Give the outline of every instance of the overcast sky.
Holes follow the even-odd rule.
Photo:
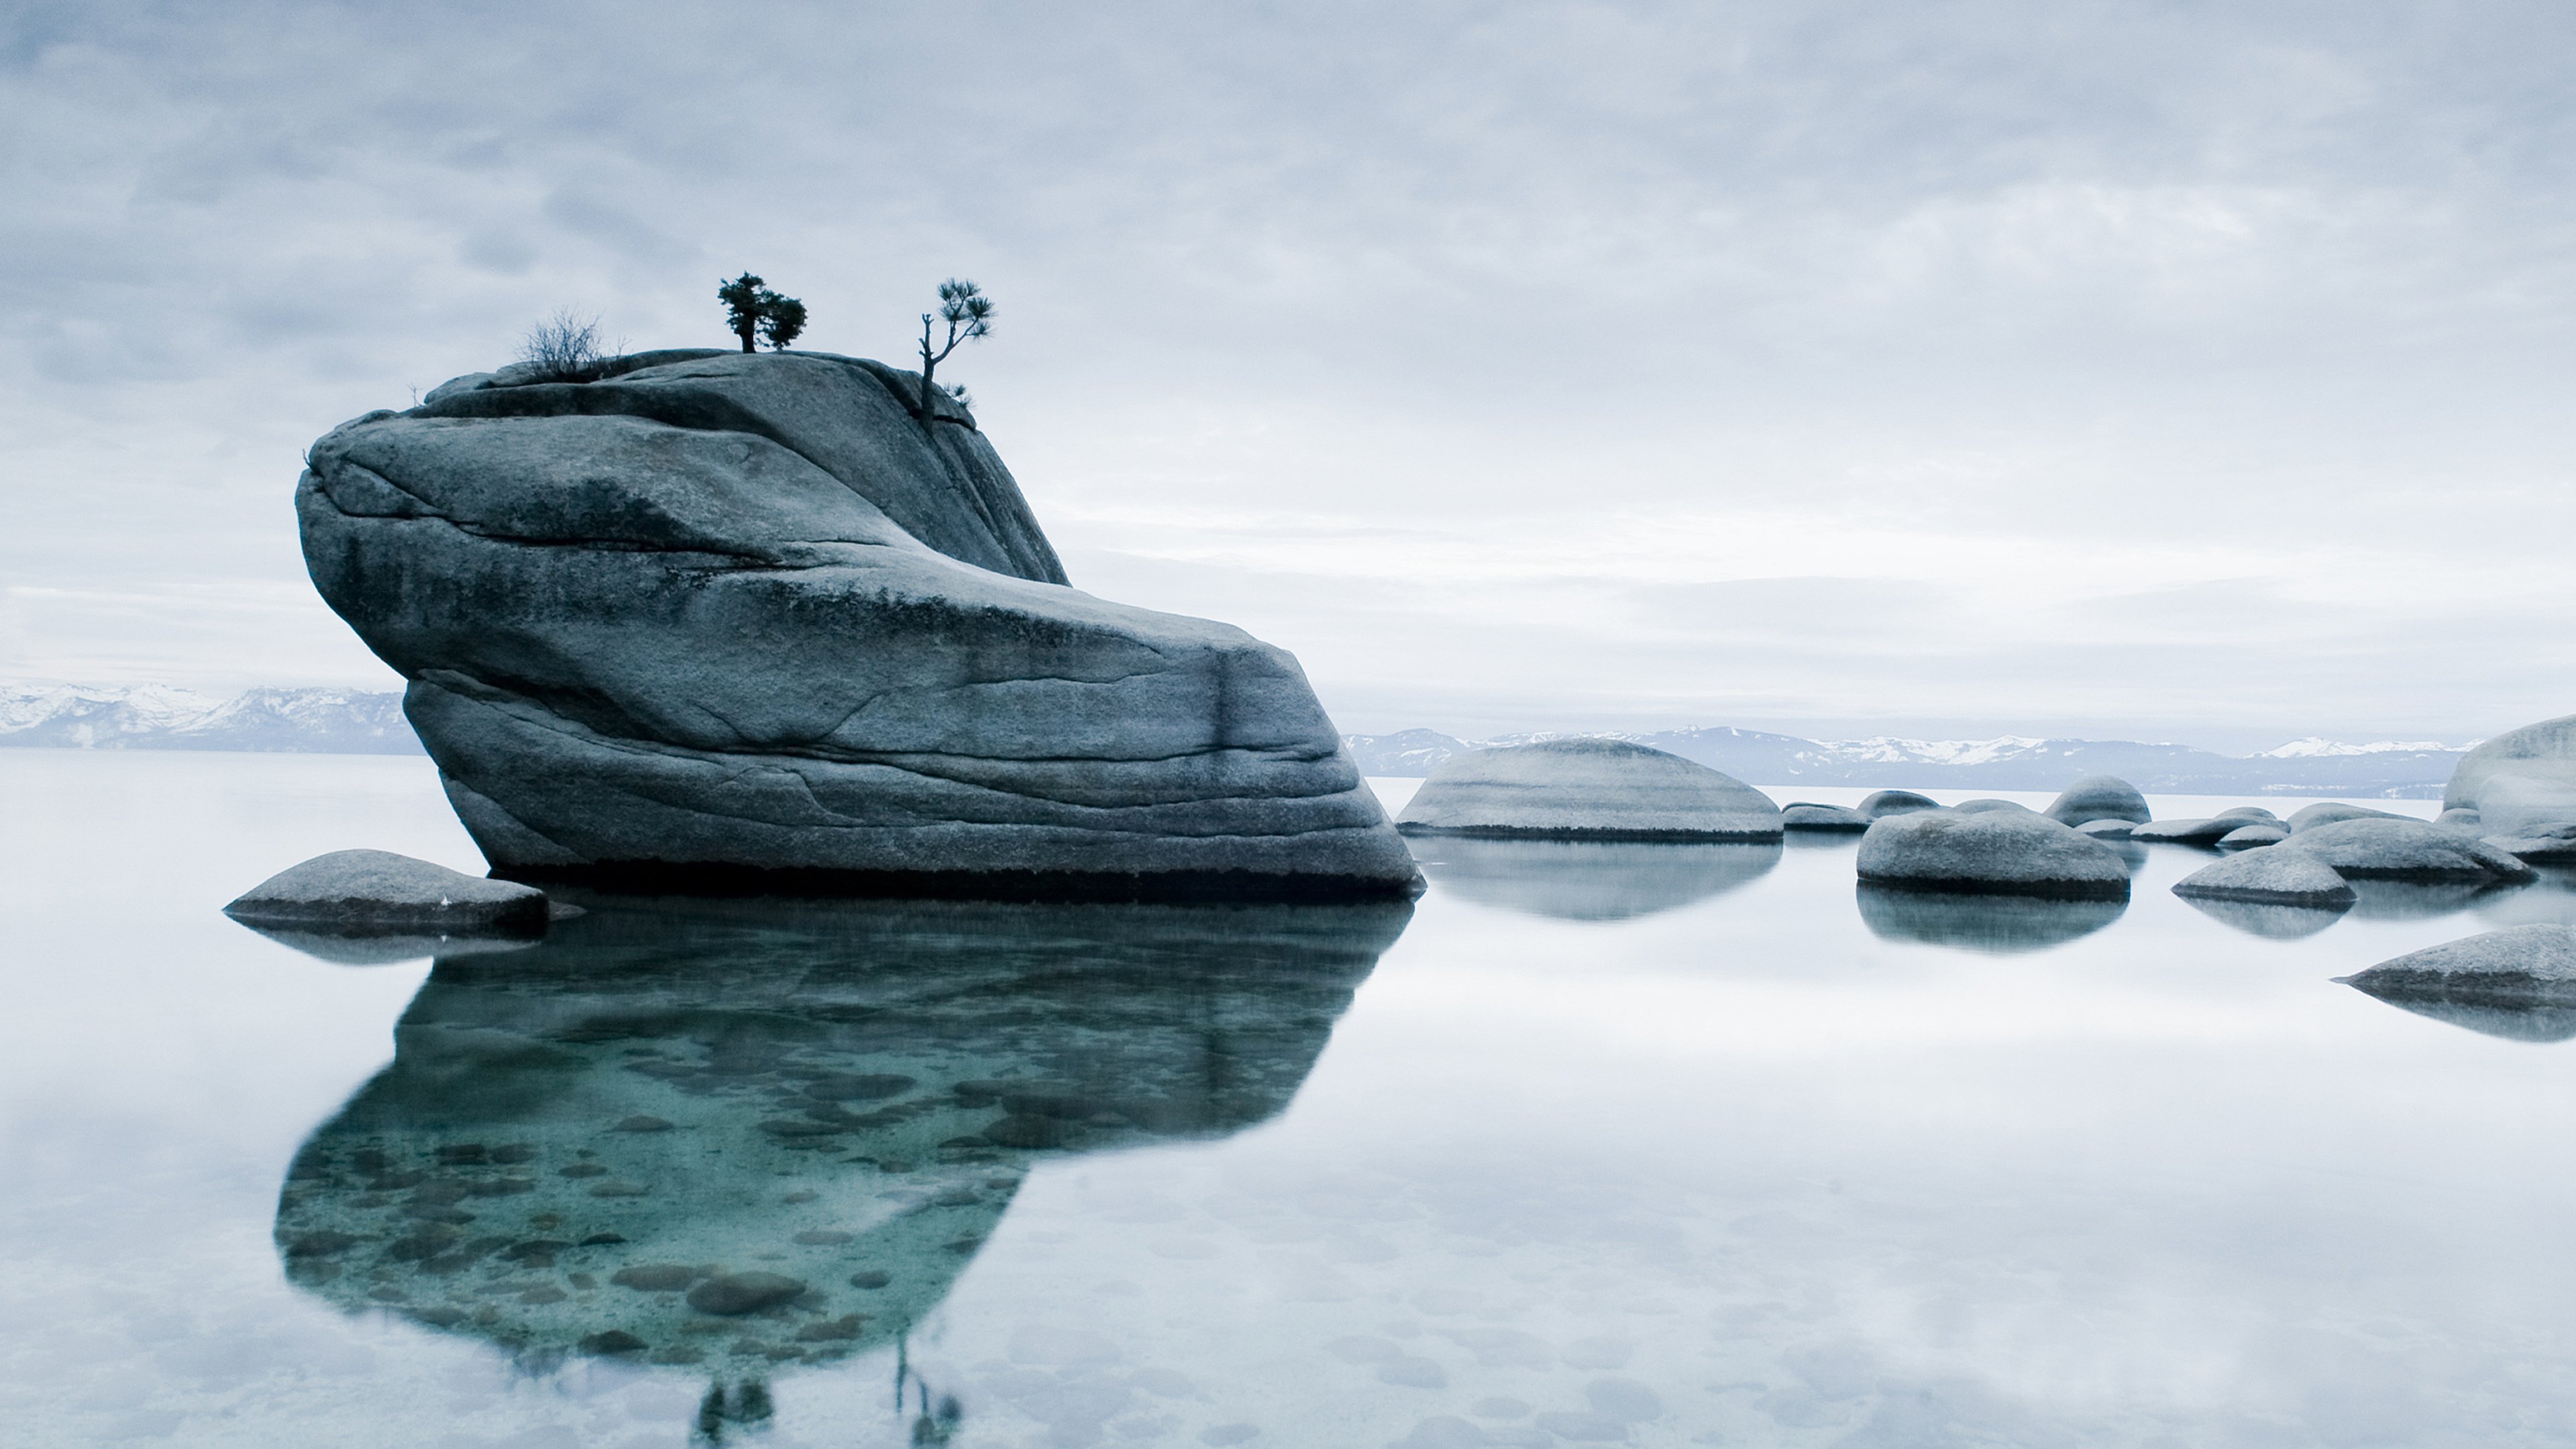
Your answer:
[[[532,321],[568,304],[636,346],[728,345],[713,287],[746,267],[809,303],[807,346],[899,360],[938,280],[969,275],[1000,300],[998,332],[950,364],[1083,589],[1230,621],[1293,650],[1348,730],[1740,725],[1823,733],[2092,733],[2253,748],[2301,734],[2467,738],[2575,709],[2576,9],[2546,4],[1018,5],[131,5],[13,0],[0,29],[0,678],[111,682],[392,684],[305,581],[289,501],[302,447],[340,420],[508,358]]]

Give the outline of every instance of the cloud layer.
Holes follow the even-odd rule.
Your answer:
[[[1142,603],[1229,618],[1294,649],[1349,728],[1705,724],[2116,731],[2231,745],[2317,732],[2469,735],[2576,708],[2569,391],[2576,313],[2569,14],[2551,7],[2153,6],[680,6],[17,6],[0,28],[0,294],[0,674],[194,683],[365,682],[383,675],[303,585],[286,498],[302,445],[339,420],[498,361],[553,307],[591,310],[635,345],[724,344],[714,281],[749,266],[811,305],[810,346],[897,359],[934,283],[969,274],[1002,299],[999,333],[953,364],[1083,586]]]

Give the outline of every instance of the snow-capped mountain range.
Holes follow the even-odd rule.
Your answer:
[[[2460,755],[2476,744],[2386,740],[2357,744],[2308,737],[2241,758],[2180,745],[2005,736],[1972,742],[1887,737],[1826,741],[1724,727],[1655,732],[1610,734],[1688,757],[1755,784],[2055,790],[2082,773],[2111,772],[2153,792],[2373,795],[2400,798],[2438,797]],[[0,685],[0,747],[418,754],[422,747],[401,713],[399,693],[317,688],[259,688],[225,699],[166,686]],[[1561,736],[1531,732],[1470,741],[1422,728],[1390,735],[1345,737],[1365,774],[1421,777],[1455,753]]]
[[[103,687],[63,685],[0,686],[0,746],[101,749],[173,749],[334,753],[421,753],[419,741],[402,714],[400,693],[317,688],[259,688],[225,699],[166,686]]]
[[[2083,774],[2113,773],[2149,792],[2199,794],[2328,794],[2407,798],[2438,798],[2460,756],[2478,742],[2391,741],[2351,744],[2317,738],[2300,739],[2250,756],[2236,757],[2176,744],[2005,736],[1972,742],[1889,737],[1828,741],[1722,727],[1643,733],[1604,732],[1699,761],[1750,783],[1773,787],[1801,784],[1909,788],[2056,790]],[[1535,732],[1468,742],[1423,728],[1388,735],[1344,737],[1365,774],[1420,777],[1453,754],[1478,748],[1533,742],[1562,736]]]

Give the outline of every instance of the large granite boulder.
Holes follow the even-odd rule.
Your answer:
[[[2446,788],[2443,801],[2446,808],[2485,808],[2482,798],[2489,781],[2504,774],[2576,790],[2576,714],[2517,728],[2486,740],[2461,758]]]
[[[1477,751],[1453,757],[1436,768],[1401,811],[1396,826],[1405,833],[1637,841],[1764,841],[1782,838],[1781,812],[1767,796],[1720,772],[1660,750],[1619,740],[1571,738]]]
[[[2079,779],[2062,792],[2044,813],[2063,824],[2078,827],[2095,820],[2112,819],[2144,824],[2152,819],[2152,813],[2142,794],[2127,781],[2108,774],[2096,774]]]
[[[2130,881],[2127,865],[2112,848],[2038,813],[2017,807],[1968,813],[1946,810],[1914,812],[1877,819],[1860,843],[1857,865],[1860,880],[1881,887],[1950,892],[2013,894],[2079,899],[2127,899]]]
[[[2532,880],[2534,872],[2514,856],[2460,832],[2409,819],[2351,819],[2300,831],[2272,849],[2271,854],[2298,854],[2320,861],[2344,877],[2439,882],[2509,883]]]
[[[590,383],[543,383],[508,374],[458,379],[407,413],[372,412],[316,443],[297,494],[306,558],[321,594],[410,683],[405,706],[465,823],[500,875],[671,888],[821,889],[956,895],[1308,898],[1410,893],[1420,877],[1290,655],[1226,625],[1106,602],[1072,589],[1007,470],[962,409],[942,399],[927,430],[910,409],[912,374],[830,354],[679,352],[624,357]]]
[[[2233,851],[2272,846],[2286,841],[2291,833],[2286,826],[2270,821],[2256,821],[2232,830],[2214,842],[2220,850]]]

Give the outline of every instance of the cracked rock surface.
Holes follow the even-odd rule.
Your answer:
[[[362,416],[316,443],[296,493],[305,553],[318,589],[374,651],[410,680],[405,703],[463,821],[502,876],[664,888],[821,889],[994,896],[1321,898],[1412,893],[1420,877],[1291,656],[1227,625],[1107,602],[1073,589],[1006,468],[961,407],[942,401],[929,437],[906,404],[912,374],[831,354],[685,352],[622,357],[588,383],[535,382],[509,371],[454,380],[412,411]]]

